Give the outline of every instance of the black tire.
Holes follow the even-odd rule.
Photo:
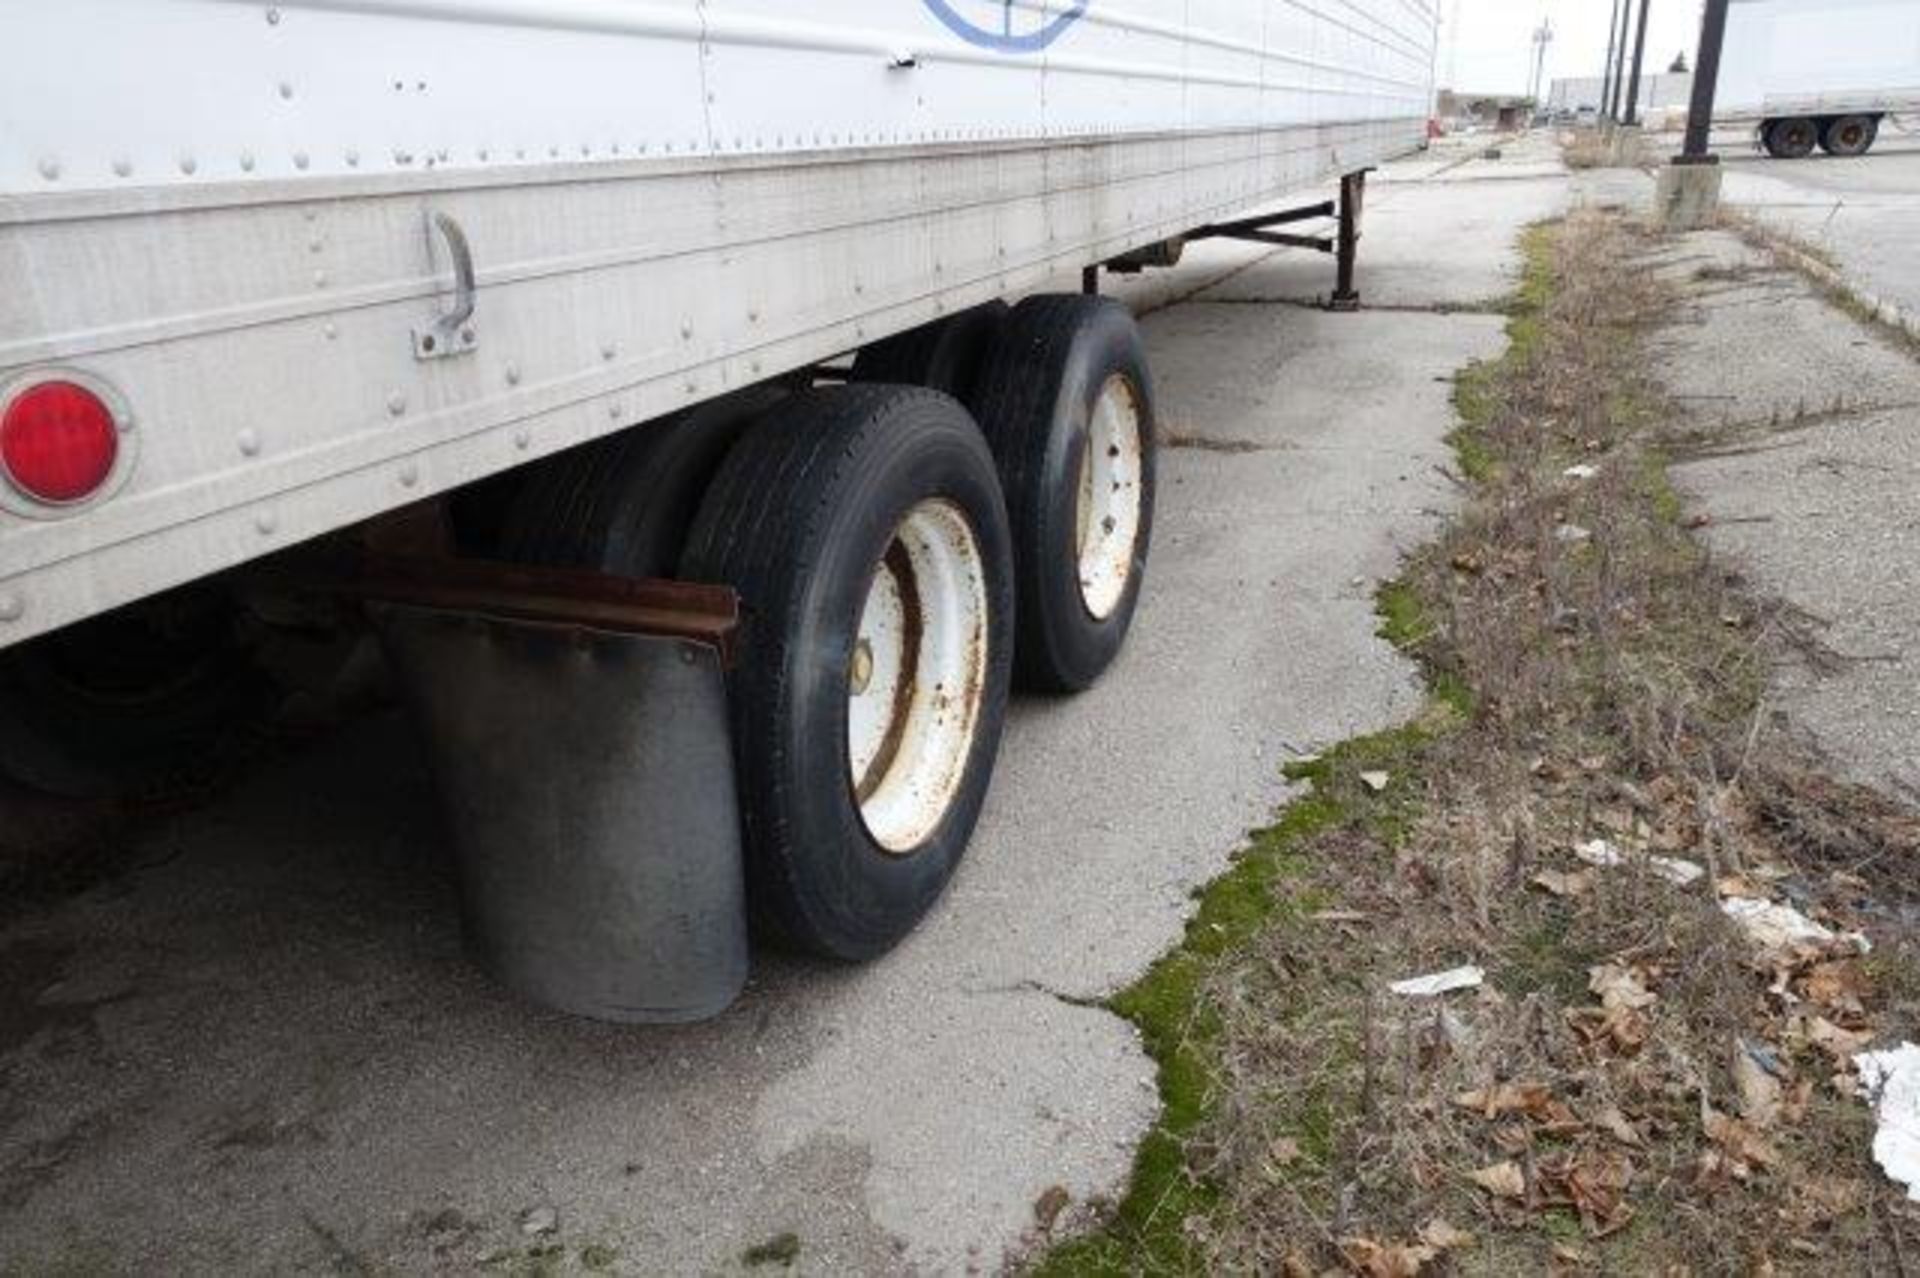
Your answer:
[[[1837,117],[1827,122],[1820,135],[1820,147],[1829,154],[1838,157],[1856,157],[1864,154],[1870,149],[1877,137],[1878,118],[1870,115],[1852,115]]]
[[[944,392],[965,403],[969,401],[982,364],[1010,310],[1004,302],[996,300],[866,346],[856,356],[849,380],[860,383],[920,386]]]
[[[1777,120],[1768,125],[1764,139],[1766,149],[1773,157],[1783,159],[1800,159],[1810,155],[1818,143],[1820,130],[1815,121],[1804,117],[1790,117]]]
[[[888,386],[849,386],[803,394],[755,424],[733,449],[706,496],[688,543],[682,577],[732,586],[743,601],[743,627],[730,692],[751,912],[760,935],[803,951],[848,962],[877,957],[903,938],[938,898],[962,856],[988,788],[1005,712],[1012,645],[1012,572],[1005,510],[985,441],[959,404],[937,392]],[[851,662],[867,592],[905,514],[929,498],[943,498],[961,510],[980,551],[987,608],[986,662],[977,669],[981,699],[958,785],[930,833],[911,848],[889,853],[869,832],[854,791],[848,747]]]
[[[1151,380],[1139,332],[1128,310],[1113,300],[1076,295],[1028,297],[1014,309],[985,365],[972,406],[997,460],[1013,530],[1017,583],[1016,681],[1025,689],[1050,692],[1076,692],[1093,684],[1119,654],[1136,609],[1150,546],[1155,486],[1155,429]],[[1090,611],[1081,588],[1078,506],[1082,464],[1088,450],[1090,413],[1104,387],[1114,377],[1124,378],[1139,409],[1139,516],[1124,591],[1116,605],[1099,617]]]
[[[33,790],[76,799],[123,799],[163,793],[212,780],[260,740],[278,705],[279,688],[254,659],[259,633],[250,613],[223,587],[201,584],[176,590],[71,626],[0,654],[0,773]]]
[[[503,522],[494,554],[511,562],[590,568],[636,579],[673,576],[701,497],[733,444],[757,415],[785,400],[789,391],[777,385],[762,385],[708,402],[667,420],[644,424],[570,451],[539,465],[520,485]]]

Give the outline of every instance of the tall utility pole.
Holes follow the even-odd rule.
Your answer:
[[[1600,99],[1597,105],[1597,114],[1602,117],[1607,116],[1615,49],[1618,38],[1617,32],[1620,26],[1620,6],[1623,0],[1613,0],[1609,30],[1609,43],[1603,68]]]
[[[1533,33],[1532,38],[1535,48],[1529,94],[1537,111],[1542,105],[1541,96],[1544,87],[1544,61],[1548,45],[1554,37],[1550,19],[1543,19],[1542,23]]]
[[[1723,175],[1716,156],[1709,151],[1710,131],[1729,0],[1705,0],[1686,134],[1682,152],[1659,172],[1656,188],[1656,206],[1659,225],[1670,231],[1694,230],[1712,224],[1718,209]]]
[[[1727,18],[1728,0],[1705,0],[1701,33],[1693,77],[1687,127],[1681,156],[1676,159],[1677,164],[1713,164],[1718,158],[1709,154],[1709,141],[1720,60]]]
[[[1640,0],[1640,6],[1627,95],[1627,107],[1626,122],[1629,126],[1638,124],[1637,103],[1640,89],[1649,10],[1652,0]]]
[[[1621,23],[1613,85],[1613,102],[1612,116],[1617,124],[1623,120],[1623,108],[1629,27],[1632,17],[1632,0],[1622,0]]]

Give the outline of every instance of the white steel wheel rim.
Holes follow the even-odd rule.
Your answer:
[[[871,578],[848,668],[848,760],[851,786],[867,833],[886,851],[904,856],[925,843],[942,821],[963,781],[983,705],[988,654],[988,610],[984,563],[975,533],[958,505],[935,497],[916,504],[898,526]]]
[[[1076,511],[1077,574],[1083,607],[1092,618],[1103,621],[1112,615],[1124,597],[1133,571],[1142,512],[1143,454],[1140,396],[1129,378],[1116,372],[1104,383],[1090,413],[1086,446],[1082,455]]]

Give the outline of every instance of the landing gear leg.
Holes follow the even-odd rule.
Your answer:
[[[1341,180],[1336,245],[1337,264],[1336,287],[1328,302],[1328,310],[1353,311],[1360,309],[1360,296],[1354,281],[1366,182],[1366,170],[1344,175]]]

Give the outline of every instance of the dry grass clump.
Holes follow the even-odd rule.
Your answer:
[[[1314,839],[1275,882],[1275,920],[1209,974],[1202,997],[1219,1030],[1213,1113],[1187,1143],[1191,1174],[1219,1194],[1185,1224],[1199,1264],[1238,1270],[1404,1274],[1426,1271],[1857,1272],[1899,1268],[1920,1252],[1920,1222],[1870,1161],[1871,1115],[1853,1094],[1852,1052],[1920,1026],[1920,974],[1912,913],[1920,824],[1896,803],[1826,778],[1767,707],[1768,674],[1797,642],[1793,615],[1744,593],[1692,537],[1661,460],[1669,407],[1640,371],[1637,343],[1672,303],[1624,221],[1593,213],[1536,232],[1509,355],[1461,378],[1458,453],[1471,482],[1466,508],[1383,602],[1389,631],[1419,655],[1456,718],[1448,730],[1415,732],[1379,773],[1382,757],[1334,757],[1314,774],[1319,794],[1350,815]],[[1789,904],[1834,930],[1872,935],[1870,956],[1848,939],[1761,947],[1722,908],[1739,897]],[[1418,1001],[1386,992],[1388,982],[1468,962],[1485,969],[1480,991]]]
[[[1570,169],[1581,170],[1608,166],[1612,161],[1610,148],[1597,129],[1583,129],[1568,135],[1563,135],[1562,146],[1563,163]]]

